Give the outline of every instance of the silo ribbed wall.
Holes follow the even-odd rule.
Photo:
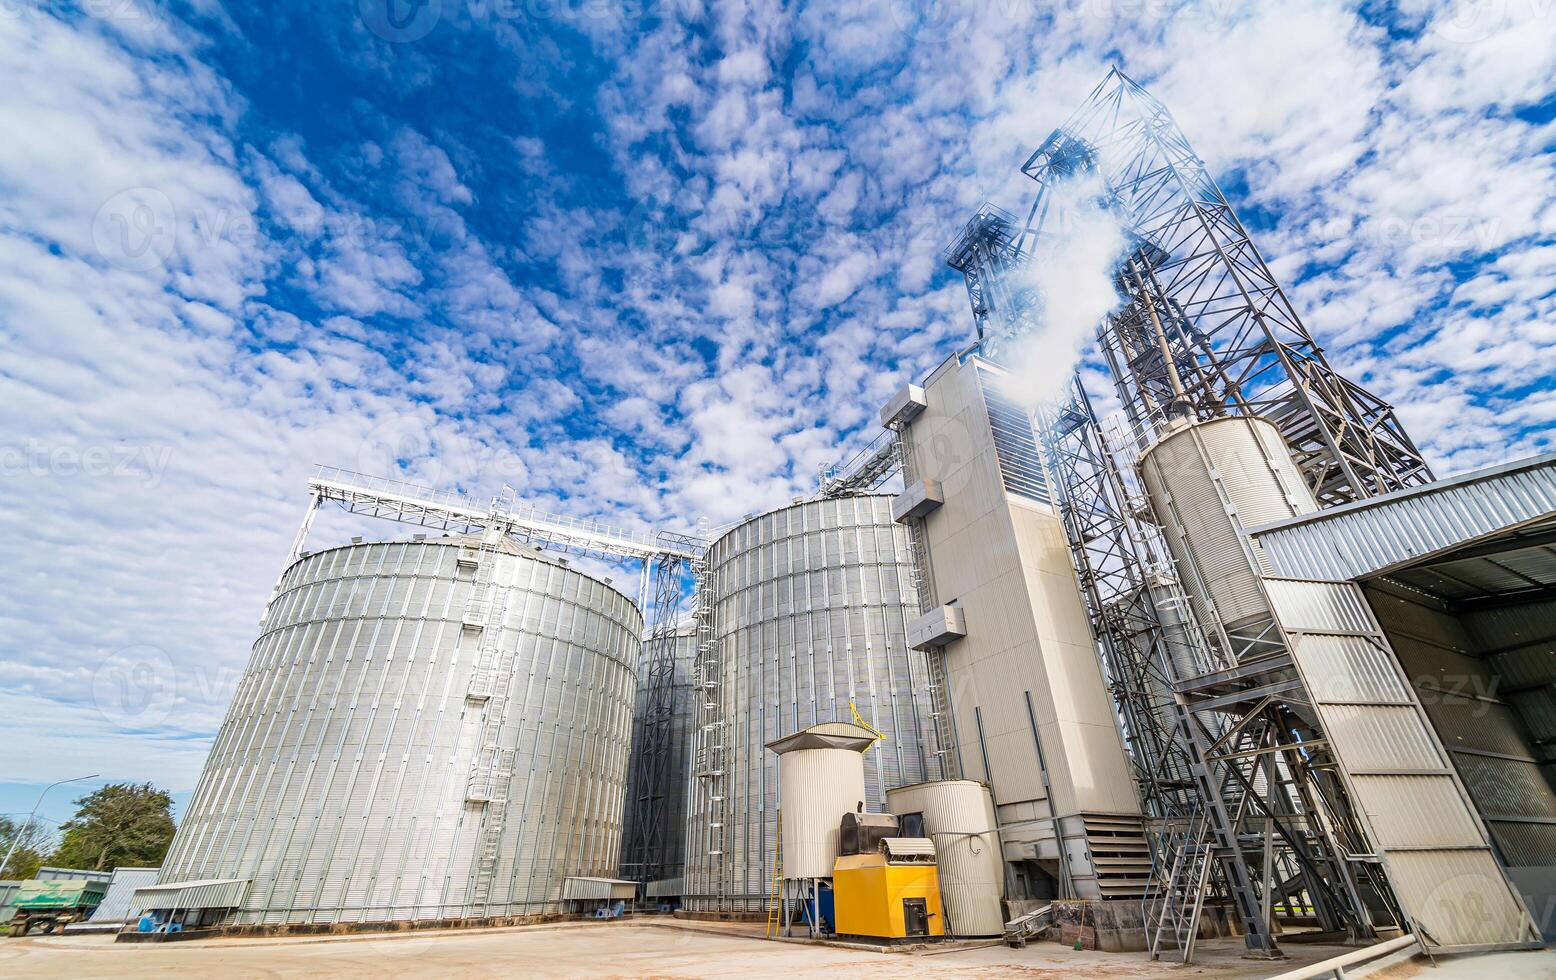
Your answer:
[[[159,878],[162,882],[242,877],[253,880],[237,922],[322,922],[517,915],[556,911],[563,877],[616,874],[636,659],[643,620],[630,600],[605,584],[507,541],[483,552],[474,541],[444,540],[353,545],[306,556],[288,568]],[[481,575],[491,582],[482,628],[468,623]],[[477,665],[496,669],[476,684]],[[476,793],[471,774],[485,772]]]
[[[714,602],[710,623],[719,669],[717,692],[725,723],[717,780],[693,776],[687,830],[687,908],[755,911],[766,907],[779,799],[777,757],[764,744],[820,722],[851,721],[850,700],[865,721],[886,734],[865,756],[867,807],[879,810],[889,788],[940,777],[933,746],[925,657],[907,647],[904,627],[914,614],[911,552],[906,529],[892,521],[888,496],[868,495],[800,503],[747,520],[714,542],[708,556]]]

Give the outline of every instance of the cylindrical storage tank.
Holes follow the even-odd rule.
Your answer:
[[[1202,623],[1219,622],[1229,630],[1271,617],[1259,578],[1266,570],[1243,529],[1318,510],[1318,504],[1296,467],[1278,430],[1265,420],[1251,417],[1230,417],[1183,425],[1160,439],[1141,455],[1140,470],[1155,514],[1161,522],[1184,587]]]
[[[767,745],[778,757],[782,823],[782,874],[785,879],[831,878],[838,853],[841,820],[846,813],[856,812],[866,796],[863,755],[876,740],[873,732],[851,723],[823,723]]]
[[[547,556],[507,540],[445,539],[356,544],[304,556],[287,569],[158,881],[239,878],[252,882],[234,921],[253,923],[354,922],[521,915],[558,911],[565,876],[613,877],[616,872],[641,615],[626,595]]]
[[[698,720],[699,753],[688,815],[686,908],[760,912],[767,906],[779,800],[777,760],[763,745],[817,723],[852,720],[850,701],[866,723],[885,735],[864,757],[866,809],[879,810],[889,788],[941,776],[934,746],[926,656],[907,647],[906,624],[916,615],[911,551],[906,529],[892,521],[888,496],[862,495],[802,502],[746,520],[714,541],[707,557],[711,611],[706,624],[712,687],[700,692],[703,708]]]
[[[984,784],[973,780],[942,780],[893,789],[887,793],[887,811],[897,816],[906,828],[904,834],[914,825],[907,818],[918,814],[922,819],[923,834],[936,845],[940,892],[948,933],[964,937],[1002,934],[1004,923],[1001,904],[1003,887],[1001,851],[991,790]]]

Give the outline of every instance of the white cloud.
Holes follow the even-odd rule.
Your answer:
[[[814,488],[815,467],[872,439],[878,405],[972,336],[965,291],[944,269],[940,249],[982,199],[1020,211],[1034,189],[1016,167],[1119,58],[1167,104],[1245,212],[1278,215],[1253,232],[1336,365],[1399,402],[1408,426],[1447,470],[1550,446],[1549,353],[1555,345],[1551,130],[1511,111],[1544,97],[1556,36],[1519,0],[1481,26],[1452,23],[1428,4],[1408,15],[1431,27],[1419,40],[1386,32],[1340,3],[1124,8],[1096,5],[858,3],[808,6],[671,4],[645,25],[612,15],[570,21],[608,62],[603,85],[556,84],[532,70],[558,43],[499,21],[485,25],[515,57],[513,88],[573,124],[598,110],[601,131],[572,133],[614,168],[611,185],[569,171],[555,133],[509,133],[510,119],[489,120],[524,177],[525,220],[494,235],[475,146],[362,106],[352,143],[323,151],[268,117],[253,126],[240,89],[206,62],[207,41],[149,7],[143,24],[66,22],[34,10],[0,21],[0,153],[0,264],[0,380],[10,473],[0,485],[0,527],[11,586],[0,600],[0,670],[20,719],[81,696],[82,684],[119,651],[155,646],[176,665],[240,666],[301,507],[301,480],[313,460],[398,472],[410,479],[484,493],[507,481],[543,508],[679,528],[772,507]],[[192,704],[182,729],[156,736],[175,790],[220,710],[219,697]],[[385,55],[375,46],[353,54],[397,96],[438,78],[425,48]],[[1079,242],[1045,286],[1072,325],[1093,316],[1095,291],[1063,288],[1094,265]],[[110,732],[83,724],[111,764],[140,773]],[[322,537],[363,530],[331,514]],[[1053,343],[1069,356],[1081,334],[1066,328]]]

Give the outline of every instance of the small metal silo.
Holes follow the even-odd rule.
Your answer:
[[[834,722],[815,725],[766,745],[778,756],[782,850],[782,877],[787,880],[830,878],[838,854],[840,822],[844,814],[860,809],[866,800],[863,753],[878,739],[875,733],[853,723]]]
[[[1219,622],[1230,632],[1272,616],[1259,578],[1266,572],[1263,560],[1244,533],[1245,529],[1318,510],[1317,502],[1299,472],[1278,430],[1270,423],[1255,417],[1230,417],[1179,425],[1142,453],[1139,466],[1156,517],[1163,525],[1165,536],[1198,619],[1206,625]]]

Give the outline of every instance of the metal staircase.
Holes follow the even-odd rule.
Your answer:
[[[939,779],[957,779],[961,776],[945,653],[943,649],[925,651],[928,674],[926,681],[930,703],[930,715],[935,741],[933,754],[938,761]],[[906,520],[911,559],[909,589],[903,594],[915,597],[919,614],[937,607],[938,603],[924,522],[920,516]],[[919,478],[911,438],[903,431],[900,423],[894,423],[891,429],[903,478],[910,485]]]
[[[476,633],[476,653],[466,693],[467,701],[480,706],[481,717],[477,743],[465,788],[465,802],[485,809],[476,843],[468,905],[485,905],[489,902],[506,824],[508,797],[516,759],[516,750],[501,746],[501,735],[513,673],[513,650],[501,644],[502,628],[511,589],[496,580],[496,567],[504,536],[489,530],[479,546],[460,548],[457,563],[472,569],[472,586],[462,618],[465,634]]]
[[[1145,920],[1151,958],[1159,959],[1166,948],[1179,950],[1183,964],[1191,963],[1205,896],[1215,858],[1208,822],[1203,813],[1195,812],[1188,825],[1171,833],[1164,857],[1165,868],[1160,867],[1144,900]]]

